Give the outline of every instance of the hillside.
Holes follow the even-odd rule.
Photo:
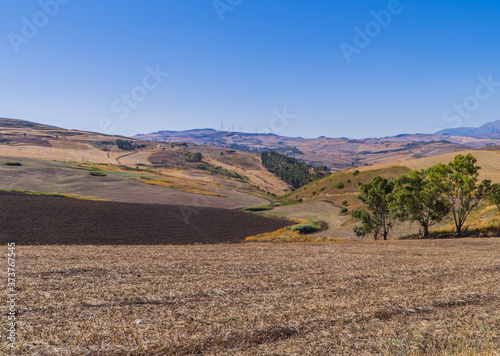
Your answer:
[[[377,174],[386,178],[393,178],[413,170],[425,169],[438,163],[448,164],[458,154],[464,155],[471,152],[478,160],[477,164],[481,167],[479,179],[490,179],[495,183],[500,181],[500,148],[489,147],[484,149],[462,151],[436,156],[403,161],[380,164],[367,167],[352,168],[335,173],[327,177],[314,181],[294,191],[280,197],[280,201],[285,202],[280,206],[276,206],[265,212],[289,218],[325,221],[329,227],[326,231],[315,234],[319,236],[356,239],[352,229],[354,221],[349,214],[353,211],[363,206],[361,202],[357,197],[359,193],[359,185],[370,182]],[[418,232],[418,225],[405,223],[396,226],[392,236],[405,235]],[[347,209],[343,213],[341,209]]]
[[[20,120],[0,119],[0,170],[4,176],[0,188],[76,194],[115,201],[191,205],[230,208],[239,208],[254,204],[265,204],[275,195],[281,195],[290,189],[288,185],[261,166],[259,154],[192,144],[163,144],[78,130],[71,130]],[[19,161],[22,167],[3,166],[9,161]],[[89,176],[90,172],[96,170],[106,175],[102,177]],[[116,141],[128,142],[121,150]],[[201,161],[195,159],[197,153],[202,155]]]
[[[470,148],[478,148],[496,144],[500,144],[500,139],[489,139],[442,135],[427,135],[423,134],[411,135],[400,135],[392,137],[356,139],[319,137],[315,138],[287,137],[269,134],[217,131],[212,129],[199,129],[199,130],[177,131],[161,131],[153,133],[136,135],[137,139],[165,142],[184,142],[228,148],[243,151],[259,152],[266,149],[270,149],[293,156],[315,166],[327,166],[332,170],[340,170],[352,167],[357,167],[438,155]]]
[[[446,163],[451,162],[456,155],[459,154],[465,155],[471,153],[478,160],[477,164],[481,167],[479,178],[482,179],[490,179],[494,182],[500,182],[500,150],[496,149],[494,147],[476,150],[466,150],[442,155],[411,160],[394,162],[389,164],[381,164],[370,167],[359,167],[360,172],[367,172],[380,169],[387,169],[391,167],[402,167],[413,170],[424,169],[439,163]]]

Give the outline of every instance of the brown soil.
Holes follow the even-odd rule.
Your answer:
[[[79,245],[134,245],[216,243],[234,243],[242,241],[246,237],[265,232],[270,232],[292,224],[289,220],[265,217],[233,210],[175,205],[137,204],[110,202],[101,202],[42,196],[34,196],[15,193],[0,192],[0,243],[15,242],[20,245],[46,244]]]

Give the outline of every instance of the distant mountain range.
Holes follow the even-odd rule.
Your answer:
[[[467,127],[452,128],[439,131],[435,134],[441,135],[462,136],[478,138],[487,139],[500,139],[500,120],[496,121],[490,122],[483,125],[477,128]]]
[[[270,133],[266,134],[222,131],[211,129],[197,129],[182,131],[161,131],[133,136],[137,139],[162,142],[184,142],[212,146],[229,148],[242,151],[255,152],[272,149],[301,159],[311,164],[326,165],[330,168],[336,170],[354,166],[359,166],[433,156],[466,149],[474,149],[489,146],[500,145],[500,121],[484,125],[480,128],[474,130],[469,128],[444,130],[434,135],[426,134],[404,134],[390,137],[358,139],[320,137],[316,138],[289,137],[281,136]]]

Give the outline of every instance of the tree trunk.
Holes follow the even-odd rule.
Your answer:
[[[423,224],[422,226],[423,228],[424,234],[423,232],[423,237],[429,237],[429,228],[427,224]]]

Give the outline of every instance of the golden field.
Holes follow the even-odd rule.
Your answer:
[[[266,244],[258,243],[175,246],[17,246],[19,340],[14,355],[371,355],[500,355],[500,238],[465,239],[390,241],[385,242],[351,241],[323,243]],[[0,350],[3,355],[11,352],[4,341]]]

